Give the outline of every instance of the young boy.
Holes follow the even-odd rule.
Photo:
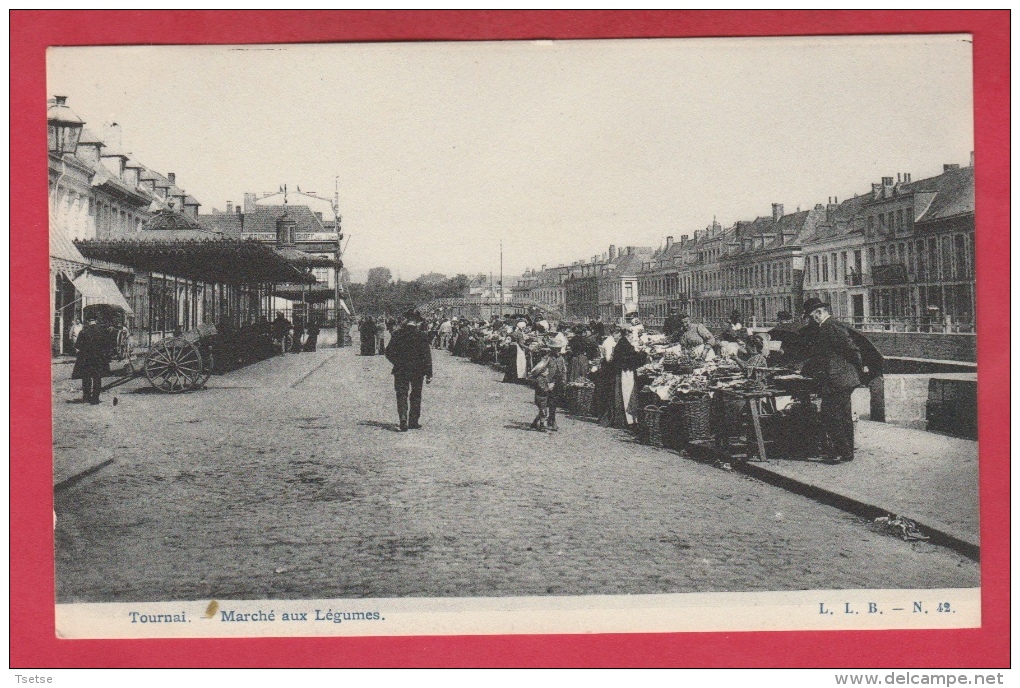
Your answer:
[[[557,431],[556,418],[556,409],[559,396],[565,387],[567,374],[565,362],[559,348],[540,350],[546,354],[542,359],[528,374],[528,378],[534,381],[535,387],[535,394],[534,401],[539,413],[530,427],[541,432],[548,430]]]

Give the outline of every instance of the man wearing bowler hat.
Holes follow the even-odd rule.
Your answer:
[[[404,315],[405,323],[394,333],[384,355],[393,365],[394,387],[396,393],[400,432],[422,428],[419,424],[423,383],[430,383],[433,375],[431,348],[427,337],[420,329],[422,318],[417,312],[409,311]]]
[[[863,365],[860,351],[844,326],[831,317],[830,305],[816,298],[811,298],[804,305],[804,315],[809,318],[815,326],[810,339],[809,355],[803,372],[817,380],[822,401],[820,415],[829,446],[828,463],[839,463],[851,461],[854,457],[854,428],[852,415],[851,396],[854,389],[862,384],[861,379]]]

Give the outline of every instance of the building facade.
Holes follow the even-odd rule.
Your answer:
[[[615,322],[629,315],[639,312],[639,276],[642,266],[652,258],[654,252],[652,248],[629,246],[617,253],[615,245],[610,245],[607,261],[598,272],[596,280],[596,290],[598,303],[596,312],[607,322]]]
[[[825,218],[802,244],[804,269],[803,276],[803,300],[817,298],[830,304],[834,317],[859,327],[866,325],[870,297],[864,279],[871,269],[867,256],[861,210],[867,199],[861,195],[839,203],[838,199],[824,207]],[[819,204],[816,209],[823,210]]]
[[[975,217],[973,160],[969,166],[945,165],[942,174],[914,182],[908,174],[885,178],[874,184],[861,209],[870,274],[866,275],[869,326],[883,329],[962,332],[975,332]]]
[[[48,158],[50,262],[50,300],[53,317],[50,348],[53,354],[69,353],[72,349],[69,333],[74,320],[83,318],[83,308],[102,303],[124,308],[131,330],[148,329],[149,293],[146,277],[125,266],[98,259],[86,259],[74,246],[73,241],[123,239],[141,236],[157,214],[169,213],[192,224],[198,213],[199,202],[176,185],[174,173],[163,176],[140,163],[122,148],[120,126],[111,123],[99,136],[67,106],[65,97],[55,97],[48,104],[49,154]]]

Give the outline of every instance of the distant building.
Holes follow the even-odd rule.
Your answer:
[[[861,211],[866,200],[863,196],[859,196],[839,202],[830,201],[826,206],[816,205],[814,210],[824,213],[824,219],[816,226],[812,235],[802,242],[802,249],[804,270],[802,299],[818,298],[830,304],[835,317],[860,327],[866,322],[869,295],[865,283],[865,276],[870,270],[865,249],[864,225],[861,221]],[[794,309],[792,314],[799,315]],[[802,302],[795,304],[799,308]]]
[[[673,236],[667,236],[665,246],[656,251],[642,267],[638,274],[639,308],[642,320],[646,326],[661,327],[672,309],[679,311],[686,309],[689,299],[689,276],[686,264],[688,237],[682,236],[680,242],[674,242]]]
[[[975,199],[973,158],[969,166],[945,165],[941,175],[911,182],[910,176],[886,177],[874,184],[860,211],[864,222],[868,262],[872,270],[867,279],[870,323],[891,329],[912,328],[974,332],[975,310]]]
[[[752,221],[738,221],[728,232],[720,262],[722,267],[719,307],[714,309],[714,321],[724,320],[733,312],[739,313],[745,323],[774,323],[779,311],[795,312],[803,302],[802,285],[802,242],[813,233],[825,215],[819,208],[785,214],[783,204],[773,203],[771,216],[760,216]]]

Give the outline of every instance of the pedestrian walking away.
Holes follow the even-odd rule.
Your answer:
[[[318,336],[320,332],[320,327],[316,318],[312,318],[309,323],[307,329],[307,336],[305,340],[304,347],[304,352],[316,352]]]
[[[77,356],[72,373],[72,379],[82,380],[83,401],[95,405],[100,403],[100,393],[102,385],[102,377],[110,375],[111,343],[106,333],[98,324],[97,318],[92,316],[76,338],[75,348]]]
[[[421,428],[420,420],[423,383],[430,383],[433,376],[431,348],[426,335],[421,331],[420,324],[422,320],[421,316],[412,310],[404,315],[405,323],[397,329],[385,353],[386,358],[392,363],[400,431]]]

